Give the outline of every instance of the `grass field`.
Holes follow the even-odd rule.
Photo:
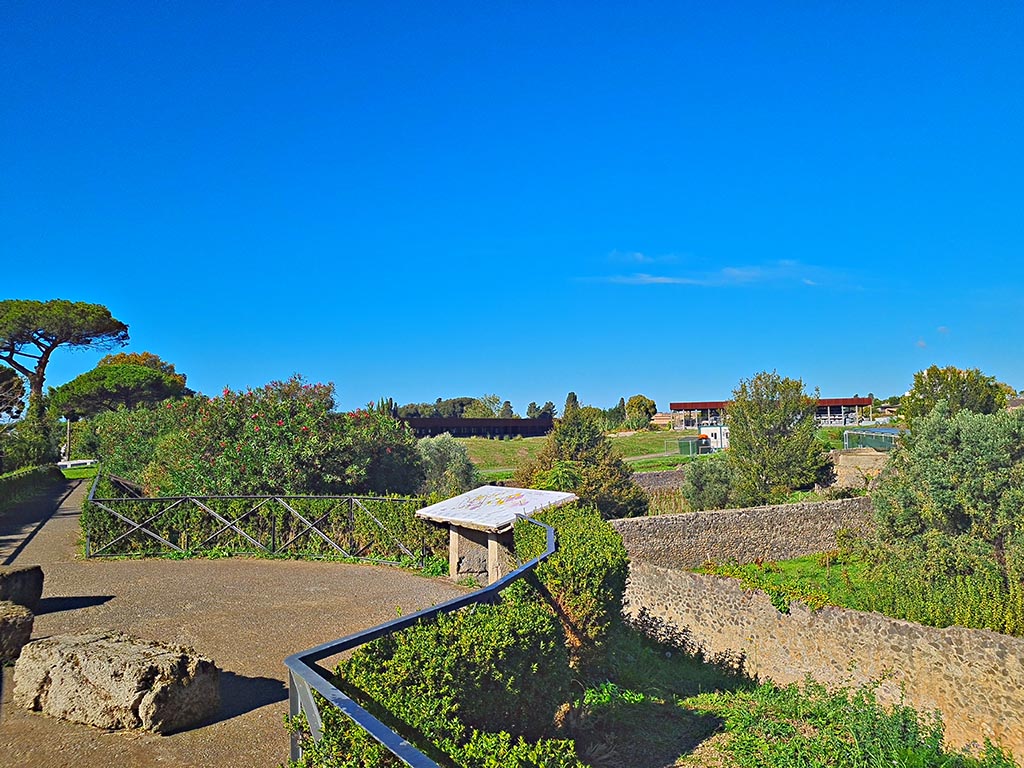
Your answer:
[[[542,437],[507,440],[493,440],[475,437],[458,439],[467,447],[470,459],[486,479],[506,479],[522,463],[535,457],[543,446],[546,438]],[[680,437],[695,434],[692,430],[687,432],[660,430],[655,432],[640,432],[628,435],[610,435],[611,443],[628,461],[633,460],[638,462],[636,466],[637,471],[653,471],[663,469],[671,469],[686,461],[676,452],[666,454],[665,447],[666,440],[674,440]],[[652,454],[661,454],[657,458],[637,459]]]

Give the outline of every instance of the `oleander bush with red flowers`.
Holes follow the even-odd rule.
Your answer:
[[[309,384],[297,375],[289,380],[272,382],[260,388],[236,392],[226,388],[218,398],[197,397],[167,401],[153,408],[140,408],[104,414],[92,421],[96,451],[106,471],[140,483],[149,495],[171,496],[186,495],[413,494],[422,482],[414,435],[403,423],[373,408],[345,413],[336,413],[333,384]]]

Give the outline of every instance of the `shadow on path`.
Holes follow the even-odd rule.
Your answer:
[[[277,679],[262,677],[249,677],[226,671],[220,671],[220,685],[221,707],[216,717],[203,724],[208,725],[237,717],[264,706],[287,700],[288,692],[284,683]]]
[[[73,610],[101,605],[113,599],[114,595],[95,595],[93,596],[79,596],[47,597],[41,599],[35,611],[35,615],[40,615]]]
[[[32,540],[52,516],[57,512],[61,505],[80,484],[82,480],[70,480],[32,498],[19,503],[12,509],[0,512],[0,556],[8,552],[0,564],[4,566],[11,565],[21,552]],[[17,542],[12,551],[8,549]]]

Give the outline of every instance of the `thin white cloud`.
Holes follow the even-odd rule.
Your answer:
[[[824,268],[804,265],[792,260],[781,260],[760,265],[726,266],[718,270],[680,274],[661,274],[637,273],[594,278],[589,281],[629,285],[688,285],[704,287],[720,287],[743,286],[772,283],[793,283],[816,287],[826,284],[835,285],[848,282],[840,275]],[[655,260],[644,262],[643,254],[630,254],[635,263],[651,263]]]
[[[949,333],[949,328],[946,326],[940,326],[937,328],[937,332],[944,335]]]
[[[669,254],[653,256],[637,251],[625,251],[613,250],[609,255],[609,261],[616,263],[641,264],[656,264],[675,263],[679,258],[674,254]]]
[[[927,347],[927,342],[923,339],[919,339],[916,343],[916,347],[923,349]]]
[[[704,283],[694,279],[683,277],[677,277],[661,275],[654,275],[641,273],[637,273],[632,275],[624,275],[612,276],[601,281],[617,284],[640,285],[672,284],[683,285],[704,285]]]

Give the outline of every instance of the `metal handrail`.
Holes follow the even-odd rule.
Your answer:
[[[330,672],[316,663],[376,639],[392,634],[419,622],[435,620],[440,616],[470,605],[494,601],[499,593],[514,582],[523,577],[556,551],[555,531],[551,526],[532,519],[518,516],[546,530],[546,547],[545,552],[486,587],[412,614],[289,656],[284,661],[289,677],[289,711],[292,718],[304,712],[314,741],[319,741],[323,734],[322,718],[311,691],[316,691],[364,730],[410,768],[440,768],[437,764],[375,717],[332,684]],[[300,760],[301,752],[298,733],[291,735],[291,760]]]

